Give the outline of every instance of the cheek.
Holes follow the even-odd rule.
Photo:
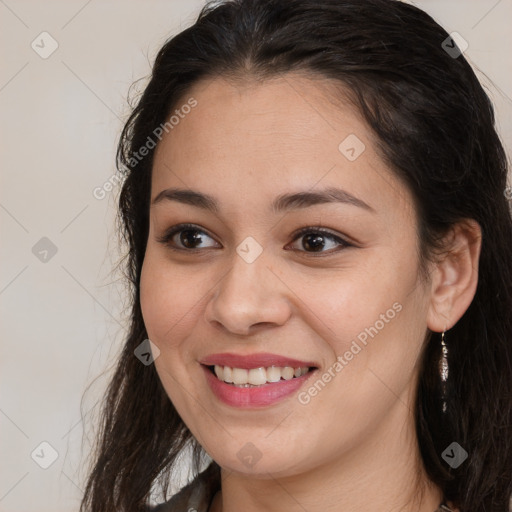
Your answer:
[[[149,338],[155,343],[161,336],[161,332],[164,322],[163,312],[170,309],[168,303],[171,295],[166,293],[165,289],[158,280],[158,271],[156,267],[152,262],[152,258],[146,253],[142,268],[140,282],[140,301],[142,314],[144,322]]]
[[[359,263],[351,268],[346,268],[337,276],[331,273],[320,278],[311,277],[304,280],[300,296],[315,314],[318,320],[325,325],[336,346],[338,352],[344,349],[345,345],[362,332],[364,337],[365,330],[376,323],[379,331],[389,330],[387,326],[401,320],[402,315],[397,313],[396,309],[402,309],[398,306],[392,307],[397,301],[402,307],[405,298],[414,287],[415,277],[414,271],[399,263],[393,264],[388,261],[378,261],[374,258],[368,258],[368,264]]]
[[[315,297],[311,305],[321,322],[328,327],[327,340],[336,356],[343,357],[343,380],[354,396],[373,395],[372,385],[383,386],[370,370],[378,374],[393,386],[403,387],[419,356],[424,327],[425,307],[424,291],[417,279],[417,270],[413,258],[401,261],[390,253],[387,258],[369,258],[369,264],[359,266],[338,279],[324,280],[309,285],[310,297]],[[366,378],[368,389],[359,386]],[[397,368],[402,372],[403,382],[397,372]]]
[[[194,294],[195,287],[189,283],[186,276],[175,270],[171,271],[169,263],[164,261],[149,248],[148,249],[142,266],[140,285],[140,301],[143,318],[150,339],[162,348],[171,346],[174,340],[179,340],[184,334],[193,317],[194,306],[197,301],[197,289]]]
[[[187,382],[189,378],[188,371],[195,362],[187,357],[188,350],[184,350],[191,338],[190,334],[197,323],[194,306],[198,303],[197,287],[190,286],[187,277],[149,247],[148,247],[141,272],[140,287],[140,301],[142,314],[148,337],[160,349],[160,354],[155,360],[155,367],[163,386],[174,405],[182,412],[187,410],[187,400],[182,391],[181,383]]]

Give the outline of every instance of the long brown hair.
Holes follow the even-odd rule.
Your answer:
[[[448,412],[442,413],[437,365],[440,355],[439,335],[430,332],[424,347],[415,411],[417,434],[424,465],[430,477],[462,512],[507,512],[512,489],[512,222],[506,197],[507,159],[496,131],[493,106],[464,56],[446,51],[447,32],[422,10],[397,0],[235,0],[206,4],[194,25],[167,41],[156,56],[151,79],[124,128],[118,145],[118,168],[125,176],[119,203],[119,229],[127,245],[126,267],[132,295],[131,326],[105,399],[97,449],[80,512],[146,511],[151,489],[159,481],[164,491],[173,474],[178,456],[187,445],[193,447],[192,471],[198,472],[202,450],[181,419],[164,390],[153,365],[145,366],[134,355],[135,348],[148,337],[140,309],[139,282],[148,234],[153,148],[142,160],[134,156],[196,82],[219,75],[233,79],[250,75],[263,79],[297,69],[338,81],[350,91],[353,101],[375,134],[381,156],[410,189],[416,201],[423,263],[432,256],[439,237],[463,217],[477,220],[483,233],[477,292],[468,310],[448,334],[449,355]],[[452,470],[440,455],[455,440],[470,454],[467,462]]]

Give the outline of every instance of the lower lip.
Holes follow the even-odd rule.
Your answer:
[[[210,370],[207,366],[202,365],[208,383],[213,392],[219,400],[231,406],[243,408],[252,408],[272,405],[276,403],[297,391],[316,370],[310,371],[304,375],[288,380],[283,380],[273,383],[268,383],[260,386],[244,388],[234,386],[218,379]]]

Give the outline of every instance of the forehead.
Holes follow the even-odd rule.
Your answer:
[[[341,187],[357,197],[368,196],[377,206],[389,208],[407,199],[407,192],[375,151],[373,135],[355,107],[344,100],[339,87],[335,87],[332,81],[307,78],[301,75],[289,74],[263,82],[249,81],[233,83],[220,78],[199,82],[174,106],[173,113],[179,115],[179,122],[165,134],[157,147],[153,166],[152,199],[163,189],[170,187],[198,189],[234,203],[239,200],[241,206],[269,201],[280,192],[331,187]],[[179,109],[192,99],[198,104],[192,109]]]

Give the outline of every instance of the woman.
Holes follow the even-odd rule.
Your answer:
[[[149,510],[158,483],[165,492],[186,448],[192,450],[194,480],[155,511],[413,511],[507,512],[512,488],[512,259],[512,223],[505,194],[507,174],[505,153],[496,132],[492,105],[457,45],[444,29],[418,8],[394,0],[234,0],[205,6],[196,23],[166,43],[157,55],[151,80],[122,133],[118,155],[119,167],[126,175],[120,199],[121,228],[129,247],[128,268],[133,294],[131,329],[106,398],[98,451],[82,505],[82,512]]]

